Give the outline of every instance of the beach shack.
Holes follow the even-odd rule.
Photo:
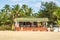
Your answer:
[[[48,24],[47,22],[49,21],[48,18],[15,18],[14,20],[14,24],[15,30],[19,30],[28,31],[26,30],[30,31],[33,30],[33,31],[37,31],[40,30],[38,31],[48,30],[46,28]]]

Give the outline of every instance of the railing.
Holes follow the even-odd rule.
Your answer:
[[[48,29],[46,28],[40,27],[42,28],[35,27],[37,28],[31,27],[23,27],[19,28],[21,27],[16,27],[17,32],[18,31],[22,30],[23,31],[48,31]]]

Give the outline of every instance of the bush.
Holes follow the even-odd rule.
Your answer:
[[[0,30],[11,30],[11,26],[7,25],[2,25],[1,27],[0,25]]]

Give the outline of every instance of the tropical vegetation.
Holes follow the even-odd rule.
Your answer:
[[[41,9],[36,13],[33,12],[33,9],[28,7],[28,5],[24,4],[21,6],[19,4],[13,5],[11,8],[10,5],[6,4],[0,11],[0,29],[2,27],[6,29],[11,29],[11,27],[13,23],[15,18],[26,17],[28,18],[29,17],[44,18],[49,18],[50,21],[55,22],[58,24],[60,24],[59,19],[60,21],[60,7],[55,4],[57,3],[51,2],[41,2]],[[8,26],[8,27],[7,28],[7,26]]]

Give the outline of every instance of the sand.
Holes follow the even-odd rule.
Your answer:
[[[0,31],[0,40],[60,40],[60,32],[46,32],[34,31],[35,32],[31,31]]]

